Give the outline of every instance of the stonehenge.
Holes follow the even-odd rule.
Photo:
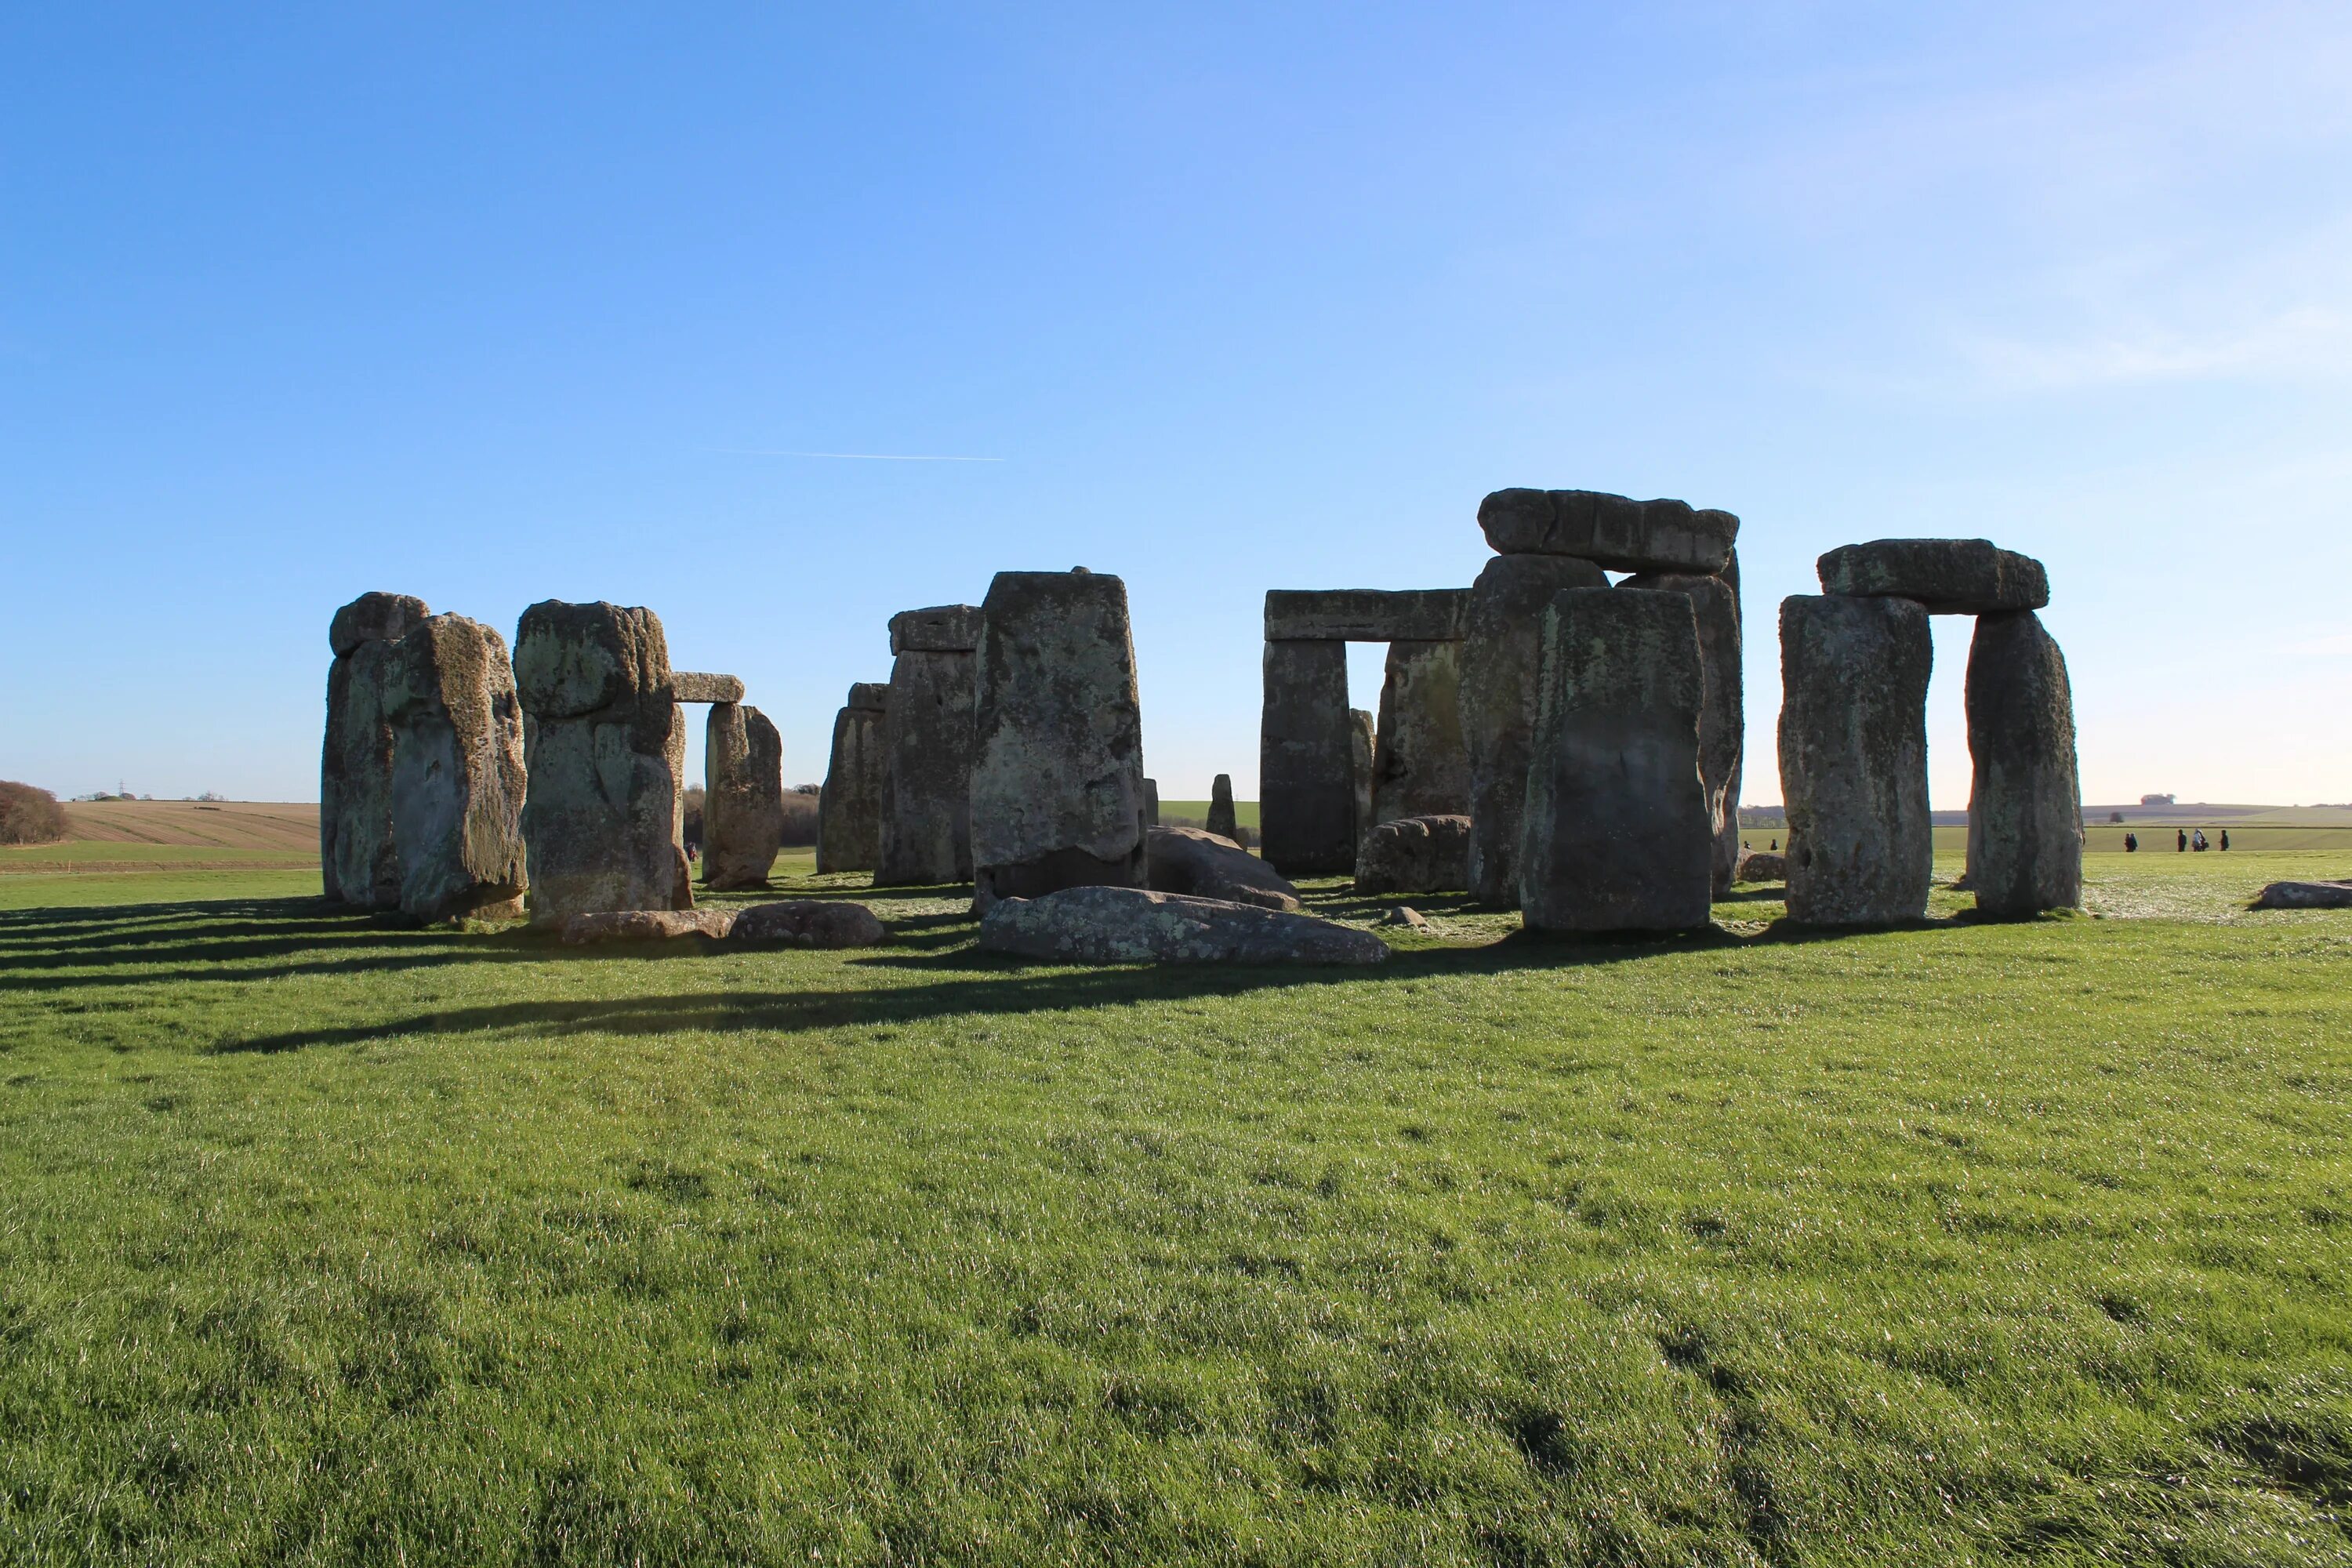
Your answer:
[[[1490,493],[1480,505],[1478,521],[1491,547],[1499,554],[1542,554],[1579,558],[1605,569],[1631,573],[1675,573],[1719,575],[1727,570],[1738,529],[1738,518],[1726,511],[1694,509],[1679,500],[1642,500],[1594,491],[1507,489]]]
[[[1234,842],[1240,843],[1231,776],[1224,773],[1214,776],[1206,826],[1208,832]]]
[[[401,869],[394,842],[392,790],[393,733],[382,711],[392,645],[429,617],[430,612],[420,598],[372,591],[340,608],[332,616],[320,785],[320,852],[324,894],[330,900],[365,910],[398,908]]]
[[[1661,573],[1634,574],[1620,584],[1622,588],[1684,593],[1693,600],[1706,687],[1701,719],[1701,771],[1716,830],[1713,858],[1714,890],[1718,899],[1731,888],[1738,861],[1738,796],[1744,747],[1744,705],[1742,690],[1742,630],[1735,550],[1722,576]]]
[[[828,768],[820,797],[816,868],[819,874],[875,870],[879,866],[887,779],[887,738],[883,728],[889,690],[886,683],[858,682],[850,687],[847,700],[835,718]]]
[[[705,884],[714,890],[763,888],[782,844],[783,823],[781,740],[775,726],[756,708],[731,700],[712,701],[707,723],[702,855]],[[694,689],[680,683],[674,689]],[[740,681],[732,683],[740,696]]]
[[[443,615],[427,619],[394,643],[377,645],[391,650],[382,708],[393,736],[392,832],[399,869],[398,909],[412,919],[436,921],[465,917],[520,918],[528,879],[520,823],[525,794],[524,728],[508,650],[497,631],[461,616]]]
[[[1391,641],[1388,646],[1371,762],[1371,795],[1368,820],[1360,818],[1359,837],[1373,825],[1412,816],[1467,814],[1470,795],[1469,765],[1462,729],[1459,673],[1460,641]]]
[[[1981,616],[2013,610],[2040,610],[2050,603],[2046,573],[2040,561],[1996,547],[1986,540],[1891,539],[1840,547],[1820,556],[1816,568],[1824,594],[1842,596],[1907,598],[1920,604],[1931,614]]]
[[[1295,910],[1301,907],[1297,889],[1273,868],[1230,840],[1200,829],[1171,826],[1150,828],[1147,834],[1147,885],[1154,890]]]
[[[1981,614],[1977,620],[1967,672],[1965,702],[1973,774],[1969,816],[1967,879],[1979,913],[1995,918],[2019,918],[2080,905],[2082,883],[2081,808],[2070,686],[2063,655],[2032,609]]]
[[[1381,822],[1366,834],[1360,845],[1352,884],[1358,893],[1417,893],[1460,890],[1466,886],[1471,819],[1462,815],[1433,815]]]
[[[931,885],[969,881],[973,874],[971,816],[971,771],[974,753],[974,665],[982,633],[982,612],[972,605],[952,605],[905,612],[890,620],[890,643],[894,662],[882,727],[884,735],[883,800],[876,885]]]
[[[1131,887],[1092,885],[1069,887],[1033,898],[1007,897],[994,901],[982,917],[981,948],[1045,962],[1103,963],[1148,962],[1202,963],[1376,964],[1390,956],[1386,943],[1370,932],[1310,915]]]
[[[1346,644],[1340,641],[1268,640],[1264,647],[1260,774],[1260,837],[1264,858],[1289,876],[1336,871],[1352,864],[1357,817],[1353,735],[1347,680]]]

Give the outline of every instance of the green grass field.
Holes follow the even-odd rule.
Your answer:
[[[1205,822],[1212,804],[1209,800],[1187,801],[1163,801],[1160,804],[1162,818],[1181,817]],[[1235,802],[1234,809],[1236,821],[1239,826],[1254,829],[1259,826],[1259,805],[1256,801]]]
[[[15,1563],[2347,1563],[2352,1548],[2352,916],[2244,910],[2265,879],[2352,874],[2352,855],[2094,856],[2088,917],[1980,926],[1947,890],[1921,928],[1830,940],[1787,930],[1772,889],[1740,889],[1710,940],[1538,944],[1453,898],[1414,900],[1436,922],[1381,971],[1054,969],[981,956],[953,889],[867,893],[896,940],[868,953],[736,952],[716,944],[572,951],[520,933],[405,929],[320,908],[313,871],[0,879],[0,1560]],[[1355,921],[1386,907],[1328,884],[1313,901]]]

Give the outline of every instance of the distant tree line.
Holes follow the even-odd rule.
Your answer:
[[[58,842],[67,837],[67,821],[61,805],[52,792],[18,782],[0,782],[0,845],[34,845]]]

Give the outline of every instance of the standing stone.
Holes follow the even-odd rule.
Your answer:
[[[1265,645],[1260,777],[1262,856],[1287,876],[1338,872],[1352,868],[1356,831],[1346,643],[1335,641],[1270,640]]]
[[[1598,564],[1570,555],[1503,554],[1488,562],[1470,591],[1461,656],[1461,712],[1470,777],[1469,887],[1475,900],[1490,908],[1516,907],[1518,901],[1518,859],[1530,748],[1537,710],[1544,614],[1554,597],[1564,589],[1606,587],[1608,579]]]
[[[1700,723],[1706,687],[1694,607],[1685,595],[1616,588],[1565,590],[1546,614],[1539,695],[1526,801],[1520,877],[1523,915],[1530,931],[1580,931],[1675,930],[1706,925],[1711,914],[1714,825],[1700,769]]]
[[[1974,768],[1969,825],[1968,881],[1980,913],[2000,918],[2023,918],[2046,910],[2076,908],[2081,902],[2082,860],[2081,811],[2070,683],[2063,654],[2032,610],[1983,615],[1977,621],[1965,682],[1969,740]]]
[[[1359,838],[1373,825],[1419,816],[1465,815],[1469,809],[1470,778],[1460,711],[1459,643],[1452,641],[1398,641],[1389,644],[1377,724],[1370,825],[1360,823]]]
[[[1146,777],[1144,783],[1146,804],[1146,826],[1160,826],[1160,811],[1159,791],[1155,778]]]
[[[887,786],[885,718],[888,689],[887,684],[859,682],[850,688],[848,703],[837,713],[827,774],[820,795],[816,868],[819,875],[874,869],[879,865],[882,816]]]
[[[717,701],[710,706],[706,732],[706,785],[702,852],[705,885],[718,890],[764,887],[781,846],[783,828],[783,790],[781,769],[781,739],[775,727],[756,707]]]
[[[1737,590],[1727,577],[1675,574],[1634,575],[1619,585],[1622,588],[1682,593],[1691,598],[1695,609],[1706,687],[1701,719],[1701,769],[1715,831],[1713,857],[1714,892],[1718,899],[1729,890],[1738,866],[1737,789],[1744,742],[1741,623]]]
[[[1230,774],[1220,773],[1213,779],[1212,795],[1205,826],[1208,832],[1240,844]]]
[[[428,618],[430,613],[421,598],[370,592],[338,610],[331,622],[330,641],[333,658],[329,675],[321,770],[320,828],[323,890],[327,899],[362,909],[390,909],[399,904],[400,872],[392,833],[392,732],[383,715],[383,685],[389,663],[386,647]]]
[[[672,694],[667,642],[657,617],[647,609],[550,600],[527,608],[519,627],[513,665],[526,723],[529,786],[521,820],[529,858],[531,922],[545,927],[583,912],[691,907],[680,836],[683,718]]]
[[[1349,755],[1351,798],[1350,804],[1351,818],[1350,841],[1360,848],[1362,837],[1375,826],[1374,795],[1378,761],[1378,736],[1376,716],[1367,710],[1349,710]]]
[[[973,874],[971,821],[971,769],[974,754],[974,653],[981,633],[981,611],[971,605],[948,605],[902,613],[890,621],[895,659],[884,726],[886,739],[885,802],[876,885],[932,885],[967,881]]]
[[[1933,658],[1927,611],[1908,599],[1795,595],[1781,603],[1780,629],[1784,694],[1779,731],[1779,753],[1788,822],[1787,903],[1790,919],[1803,923],[1844,926],[1887,925],[1923,917],[1931,884],[1933,847],[1927,791],[1925,703]]]
[[[393,733],[393,834],[400,867],[400,909],[414,919],[435,921],[468,916],[520,918],[528,880],[520,819],[526,793],[524,727],[508,649],[495,630],[458,615],[443,615],[427,620],[388,648],[391,658],[383,709]]]
[[[1139,888],[1146,878],[1139,704],[1127,594],[1121,578],[1079,571],[1068,573],[998,573],[982,605],[982,629],[975,662],[977,745],[971,786],[971,826],[976,901],[983,910],[1001,898],[1030,898],[1084,884]]]

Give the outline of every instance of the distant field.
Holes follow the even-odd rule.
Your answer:
[[[110,873],[164,868],[293,868],[318,865],[318,806],[313,803],[110,802],[68,803],[65,808],[71,837],[58,844],[0,848],[0,876]]]
[[[1171,816],[1180,816],[1206,821],[1211,803],[1205,800],[1180,801],[1163,799],[1160,804],[1163,821]],[[1255,801],[1236,801],[1234,805],[1236,821],[1241,826],[1254,829],[1259,826],[1259,804]]]

